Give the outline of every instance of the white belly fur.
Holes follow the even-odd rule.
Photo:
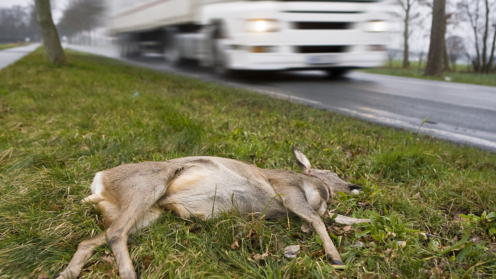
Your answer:
[[[262,179],[257,177],[245,178],[221,166],[221,169],[213,169],[197,166],[186,170],[169,186],[163,199],[158,202],[158,206],[165,207],[169,204],[179,204],[185,207],[188,212],[195,215],[205,217],[209,217],[212,212],[216,214],[222,211],[227,211],[234,209],[241,211],[242,213],[261,212],[269,202],[271,198],[277,195],[270,185]]]

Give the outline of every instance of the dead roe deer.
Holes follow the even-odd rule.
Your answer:
[[[310,162],[302,152],[293,146],[293,153],[302,173],[297,173],[285,170],[261,169],[255,166],[232,159],[205,156],[178,158],[164,162],[147,162],[123,165],[97,173],[91,185],[92,194],[83,200],[97,205],[101,212],[107,231],[80,243],[76,252],[66,269],[60,274],[61,278],[76,278],[96,248],[107,241],[115,258],[121,278],[137,278],[127,247],[128,235],[153,223],[164,210],[171,210],[183,218],[188,218],[192,215],[202,219],[206,219],[223,211],[234,209],[243,214],[260,214],[265,211],[266,219],[286,217],[288,213],[294,213],[312,226],[323,241],[325,252],[335,265],[343,265],[342,260],[332,241],[320,216],[326,211],[328,201],[336,192],[353,193],[360,191],[360,187],[342,180],[334,173],[328,170],[319,170],[311,168]],[[349,224],[370,221],[367,219],[356,219],[338,215],[337,222]]]

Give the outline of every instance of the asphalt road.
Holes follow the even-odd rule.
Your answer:
[[[418,130],[424,120],[428,118],[421,128],[420,132],[451,141],[475,146],[496,152],[496,87],[472,85],[440,81],[434,81],[352,72],[344,78],[332,79],[320,71],[272,73],[248,77],[227,79],[218,76],[209,69],[202,68],[192,63],[185,63],[179,67],[174,68],[166,64],[160,56],[148,56],[130,60],[120,58],[115,48],[107,47],[81,46],[70,45],[66,47],[81,51],[88,52],[118,59],[137,65],[162,71],[175,73],[231,86],[244,88],[266,94],[357,117],[369,121],[414,131]]]
[[[1,50],[0,51],[0,70],[8,66],[31,52],[41,45],[38,43],[34,43],[26,46],[12,48]]]

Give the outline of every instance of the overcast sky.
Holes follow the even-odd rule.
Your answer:
[[[67,0],[51,0],[53,7],[52,15],[55,22],[56,23],[59,21],[66,4],[67,4]],[[9,8],[16,5],[24,6],[28,6],[35,2],[33,1],[35,0],[0,0],[0,8]]]

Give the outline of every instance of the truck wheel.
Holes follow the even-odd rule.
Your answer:
[[[211,65],[217,74],[223,76],[232,76],[233,72],[229,67],[229,62],[227,53],[223,45],[222,40],[224,36],[222,33],[222,28],[220,24],[216,24],[213,28],[208,39],[207,47],[209,48],[208,52],[211,57]]]
[[[325,70],[329,77],[334,78],[340,78],[345,76],[350,70],[351,69],[345,68],[331,68]]]
[[[218,21],[215,21],[210,24],[206,26],[202,29],[203,38],[202,43],[203,41],[200,51],[201,54],[200,59],[200,65],[205,67],[209,67],[213,68],[214,72],[219,75],[229,75],[233,72],[229,68],[229,63],[227,54],[223,46],[222,40],[226,38],[226,36],[222,27],[222,22]]]
[[[120,53],[120,57],[127,58],[129,55],[129,51],[127,42],[120,42],[119,45]]]
[[[129,56],[132,57],[137,57],[141,56],[141,49],[139,43],[140,42],[135,41],[134,42],[130,42],[130,46],[129,47],[131,50]]]
[[[177,66],[180,64],[181,60],[179,45],[176,35],[178,33],[176,28],[168,28],[166,31],[165,39],[164,56],[165,60],[171,65],[173,66]]]
[[[228,68],[228,62],[227,53],[223,49],[220,43],[220,40],[216,39],[214,40],[213,41],[214,46],[213,57],[213,65],[212,65],[215,71],[218,75],[227,76],[231,75],[232,71]]]

